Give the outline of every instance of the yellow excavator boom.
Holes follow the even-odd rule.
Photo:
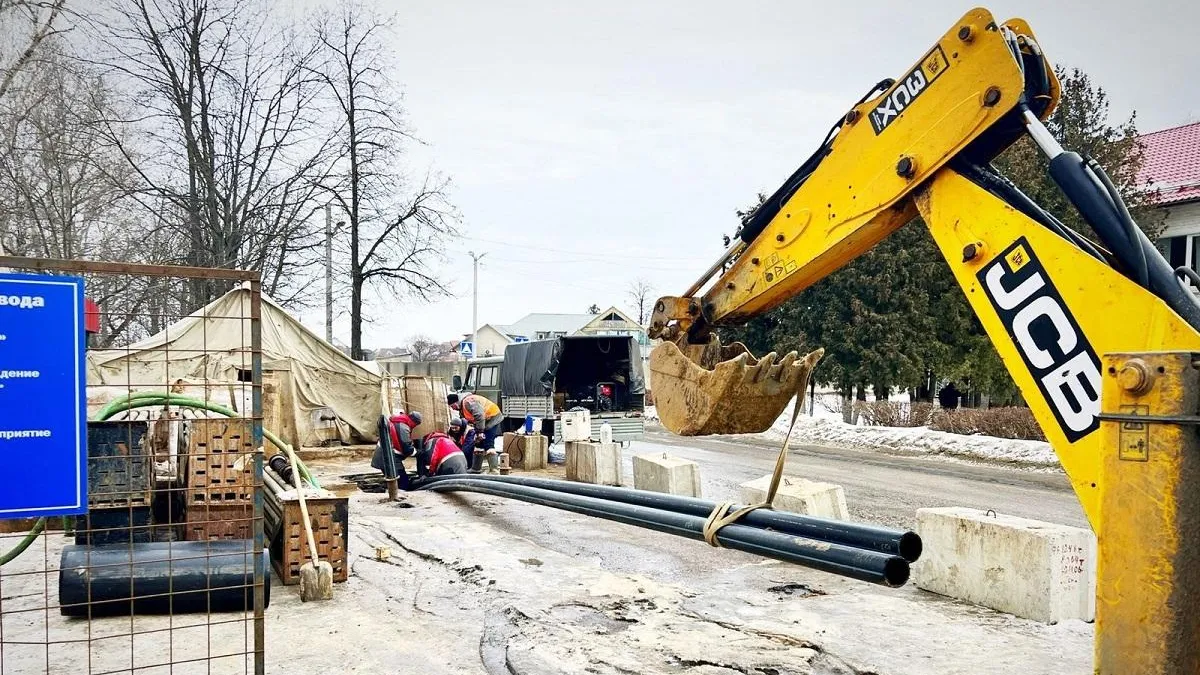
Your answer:
[[[663,424],[672,432],[691,435],[764,431],[782,412],[820,355],[755,358],[741,345],[722,346],[712,329],[743,322],[779,305],[863,253],[919,214],[1060,460],[1099,540],[1096,673],[1200,673],[1200,554],[1200,436],[1200,302],[1134,223],[1115,188],[1096,164],[1060,147],[1042,123],[1057,103],[1060,87],[1030,27],[1019,18],[999,23],[983,8],[969,11],[897,81],[885,81],[844,115],[815,154],[747,219],[730,249],[682,296],[659,299],[651,319],[651,336],[665,340],[650,356],[655,399]],[[1049,160],[1050,174],[1101,241],[1097,244],[1070,230],[992,169],[989,161],[1027,133]]]

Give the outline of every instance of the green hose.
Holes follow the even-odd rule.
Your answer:
[[[218,405],[183,396],[153,392],[140,392],[130,394],[115,400],[104,407],[97,415],[97,420],[106,420],[119,413],[136,408],[157,407],[166,405],[207,410],[230,418],[241,417],[236,412]],[[44,530],[46,523],[46,517],[38,519],[34,526],[15,547],[0,556],[0,566],[6,564],[23,553]],[[297,468],[302,478],[315,487],[320,488],[320,484],[303,463],[296,457]],[[269,430],[263,428],[263,436],[280,450],[286,453],[285,443]]]
[[[6,564],[17,557],[24,552],[44,529],[46,524],[46,518],[44,517],[38,519],[34,526],[19,543],[7,552],[0,556],[0,566]]]
[[[131,394],[113,401],[96,414],[97,419],[106,420],[119,413],[136,408],[155,407],[170,405],[205,410],[233,418],[242,416],[234,411],[216,404],[178,395],[152,392],[142,392]],[[315,487],[320,488],[320,484],[305,465],[297,458],[297,468],[304,480]],[[286,452],[286,444],[272,432],[264,427],[263,436],[281,451]]]

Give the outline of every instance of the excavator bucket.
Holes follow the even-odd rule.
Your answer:
[[[649,360],[656,410],[663,426],[673,433],[685,436],[724,434],[760,433],[770,428],[794,396],[803,396],[811,372],[823,354],[823,350],[814,351],[801,358],[794,351],[779,359],[774,352],[756,360],[741,342],[723,347],[714,334],[709,343],[697,345],[688,344],[685,336],[674,342],[664,342],[653,350]]]

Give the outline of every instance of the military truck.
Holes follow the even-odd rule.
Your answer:
[[[592,440],[599,440],[601,425],[609,423],[615,440],[624,443],[642,438],[644,433],[645,376],[643,372],[640,346],[635,338],[628,336],[587,336],[563,337],[508,345],[502,356],[479,358],[469,362],[465,380],[455,375],[453,388],[461,393],[474,392],[496,401],[505,416],[504,429],[510,431],[521,428],[528,414],[541,420],[540,432],[554,440],[562,439],[561,413],[582,408],[590,411]]]

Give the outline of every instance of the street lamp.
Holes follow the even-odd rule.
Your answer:
[[[485,252],[477,255],[474,251],[467,252],[473,260],[473,302],[471,338],[473,353],[476,357],[479,355],[479,347],[477,339],[478,321],[477,315],[478,305],[478,275],[479,261],[488,254]]]

